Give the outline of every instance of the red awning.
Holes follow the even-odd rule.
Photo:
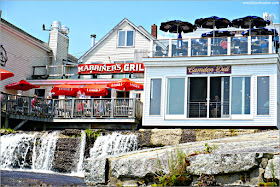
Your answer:
[[[61,85],[56,86],[55,85],[51,91],[53,93],[54,93],[55,96],[63,95],[67,96],[71,96],[76,97],[79,87],[72,85],[70,85],[66,83]]]
[[[19,90],[26,91],[34,88],[38,88],[41,86],[38,86],[31,84],[28,82],[24,80],[21,80],[21,81],[13,83],[10,84],[5,86],[6,89],[10,89]]]
[[[132,81],[126,78],[124,78],[124,79],[110,83],[107,84],[107,87],[116,89],[124,91],[138,90],[142,90],[143,89],[143,85],[140,84]]]
[[[108,95],[108,91],[105,87],[95,84],[90,84],[92,85],[88,85],[83,87],[78,90],[82,91],[80,92],[83,93],[88,96],[104,96]]]
[[[0,75],[1,73],[0,78],[1,81],[8,78],[12,77],[15,75],[13,73],[4,69],[0,68]]]

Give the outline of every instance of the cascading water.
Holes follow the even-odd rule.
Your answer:
[[[58,137],[58,135],[59,133],[55,131],[49,134],[47,131],[43,136],[41,136],[39,140],[37,140],[33,149],[32,161],[32,169],[37,170],[50,170],[52,166],[52,162],[54,158],[55,148],[56,148],[56,144]]]
[[[1,136],[1,169],[5,169],[20,168],[20,169],[31,168],[30,164],[32,163],[32,159],[30,155],[32,151],[33,143],[35,139],[36,141],[36,133],[34,134],[28,134],[25,133],[21,134],[11,134],[3,136]]]
[[[100,136],[99,136],[95,142],[93,148],[91,148],[90,153],[90,157],[92,158],[96,158],[108,155],[115,155],[120,153],[124,153],[137,150],[137,136],[133,134],[128,135],[124,135],[117,132],[115,132],[110,135]]]
[[[51,169],[52,163],[56,146],[56,142],[58,137],[58,132],[54,132],[50,133],[46,132],[44,135],[39,138],[38,133],[30,134],[25,133],[19,134],[13,134],[1,136],[1,169],[28,169],[50,171]]]
[[[75,171],[71,173],[77,176],[83,176],[83,164],[85,151],[86,141],[86,135],[85,131],[81,131],[80,147],[80,149],[77,156],[77,161],[78,163]]]

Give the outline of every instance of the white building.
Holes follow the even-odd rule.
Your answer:
[[[143,58],[143,62],[145,66],[145,94],[143,118],[143,126],[160,127],[207,127],[219,128],[222,127],[280,127],[280,93],[279,89],[280,85],[280,72],[279,55],[276,51],[275,43],[272,36],[254,36],[244,37],[241,35],[236,35],[232,37],[216,38],[213,43],[213,38],[195,38],[191,37],[180,40],[166,40],[156,41],[161,43],[166,47],[158,47],[155,43],[153,56],[156,58]],[[224,47],[219,45],[223,40],[228,41]]]

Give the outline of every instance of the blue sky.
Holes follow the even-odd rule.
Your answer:
[[[274,15],[274,22],[279,24],[279,1],[275,0],[259,1],[243,0],[245,1],[237,0],[233,1],[1,1],[2,18],[3,18],[32,35],[48,43],[48,32],[41,30],[44,23],[48,29],[55,19],[70,28],[69,36],[70,40],[69,53],[77,57],[83,55],[90,47],[91,43],[90,34],[97,34],[97,41],[110,31],[113,27],[126,17],[136,25],[142,25],[149,33],[151,25],[155,23],[159,27],[161,22],[177,19],[194,23],[195,19],[204,17],[215,16],[227,18],[231,20],[237,18],[249,15],[254,15],[262,17],[263,12],[267,12]],[[165,34],[160,32],[158,34]]]

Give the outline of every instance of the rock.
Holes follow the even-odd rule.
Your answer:
[[[75,129],[66,129],[60,132],[62,133],[59,133],[67,136],[71,136],[69,137],[73,136],[78,137],[76,136],[81,136],[81,130]]]
[[[188,172],[192,175],[199,175],[203,173],[206,174],[215,174],[213,175],[231,173],[248,171],[253,168],[259,165],[255,161],[256,153],[251,153],[229,154],[215,154],[211,153],[213,154],[202,154],[194,156],[188,157],[188,159],[190,162],[190,166],[187,167],[187,172]]]
[[[271,158],[270,161],[269,159],[267,166],[266,165],[265,171],[264,178],[269,179],[274,179],[274,177],[279,180],[280,180],[280,155],[275,155],[272,160]]]
[[[154,145],[176,145],[180,143],[182,133],[182,129],[152,129],[151,132],[151,143]]]
[[[262,158],[260,165],[261,168],[265,169],[267,165],[268,161],[268,158]]]
[[[95,158],[91,159],[91,158],[85,160],[84,163],[84,171],[85,177],[84,179],[86,183],[91,185],[100,184],[104,184],[105,182],[106,163],[106,161],[107,159],[104,157],[100,157],[102,158]]]
[[[183,129],[183,134],[182,132],[180,143],[179,141],[180,145],[182,143],[192,142],[195,142],[196,140],[195,130],[193,129]]]

